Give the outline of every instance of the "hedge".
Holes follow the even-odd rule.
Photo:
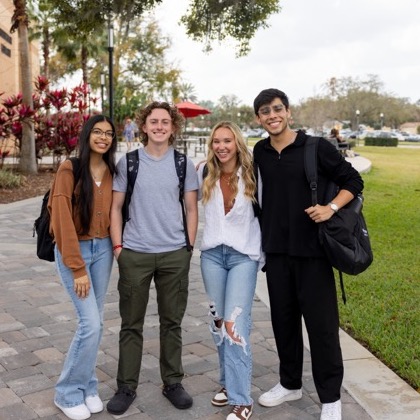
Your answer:
[[[396,147],[398,144],[398,140],[397,138],[393,138],[373,137],[366,137],[365,140],[365,146],[379,146],[392,147]]]

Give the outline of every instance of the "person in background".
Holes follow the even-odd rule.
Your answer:
[[[192,252],[187,246],[187,234],[190,244],[194,245],[198,223],[198,213],[197,200],[198,180],[193,162],[185,156],[187,160],[184,194],[186,221],[186,232],[184,227],[179,196],[179,181],[176,170],[173,144],[182,127],[183,118],[176,107],[164,102],[153,102],[140,111],[138,120],[144,148],[138,149],[139,166],[129,209],[130,218],[123,229],[122,210],[128,186],[126,157],[121,158],[117,165],[118,171],[113,184],[113,201],[111,213],[111,231],[114,253],[118,261],[121,324],[117,381],[118,389],[107,405],[107,410],[113,415],[121,415],[128,409],[136,397],[143,351],[143,328],[151,281],[155,281],[160,325],[160,371],[163,382],[163,394],[178,410],[192,407],[193,400],[181,384],[184,374],[182,364],[182,337],[181,324],[187,305],[190,263]]]
[[[337,128],[332,128],[330,132],[330,137],[329,135],[328,140],[335,139],[337,142],[337,146],[338,150],[342,153],[343,156],[346,156],[346,151],[351,149],[350,148],[350,144],[344,139],[340,136],[339,131]]]
[[[263,185],[261,208],[262,248],[266,255],[266,271],[272,322],[280,363],[280,382],[267,392],[261,395],[258,401],[263,406],[272,407],[287,401],[297,400],[302,397],[303,343],[302,332],[302,315],[305,321],[310,344],[313,377],[318,395],[322,405],[321,420],[341,420],[341,405],[340,392],[343,376],[343,363],[339,339],[339,320],[337,298],[333,270],[320,244],[318,234],[318,224],[329,219],[363,190],[363,182],[359,174],[326,139],[321,138],[318,147],[318,192],[319,204],[312,206],[311,191],[304,171],[304,145],[308,136],[301,131],[295,132],[288,126],[291,115],[287,94],[277,89],[266,89],[259,93],[254,102],[254,110],[258,121],[270,136],[258,142],[254,148],[254,158],[260,171]],[[326,191],[330,180],[340,187],[337,195],[327,201]]]
[[[95,371],[97,355],[102,335],[104,304],[112,267],[113,259],[112,245],[110,237],[110,213],[112,197],[112,181],[115,170],[115,154],[117,145],[115,127],[110,119],[102,115],[97,115],[88,119],[81,132],[78,144],[78,181],[76,186],[71,160],[66,160],[60,165],[53,184],[48,205],[51,216],[51,229],[55,242],[55,264],[62,283],[70,297],[78,317],[78,325],[66,357],[63,368],[55,388],[54,404],[70,419],[81,420],[89,418],[92,413],[97,413],[103,410],[103,404],[98,394],[98,381]]]
[[[124,127],[123,134],[124,139],[127,144],[127,151],[130,152],[132,143],[135,139],[135,125],[131,119],[132,118],[127,117],[126,120]]]
[[[264,259],[261,250],[261,234],[258,219],[254,213],[253,205],[257,184],[254,173],[251,153],[248,149],[238,126],[232,122],[225,121],[217,123],[211,133],[208,145],[207,165],[200,165],[198,169],[201,196],[204,208],[205,221],[201,249],[201,270],[206,292],[209,300],[211,322],[210,331],[217,346],[219,357],[221,389],[211,401],[214,406],[232,405],[232,408],[227,420],[248,419],[252,416],[253,404],[251,393],[252,359],[250,343],[251,312],[258,270]],[[203,171],[207,172],[203,180]]]

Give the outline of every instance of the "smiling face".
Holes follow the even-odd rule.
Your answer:
[[[95,124],[90,133],[89,141],[91,152],[103,155],[109,150],[111,146],[113,141],[114,135],[111,124],[106,121],[100,121]]]
[[[211,142],[211,146],[214,153],[217,158],[220,162],[221,167],[226,169],[228,171],[234,170],[236,165],[238,148],[236,142],[235,137],[233,133],[229,128],[225,127],[220,127],[215,131]]]
[[[290,110],[284,105],[280,98],[276,98],[269,104],[265,104],[260,107],[258,111],[257,119],[264,129],[268,132],[270,136],[279,136],[288,130],[288,121],[291,116]]]
[[[171,116],[167,110],[160,108],[154,108],[151,113],[147,116],[146,121],[142,128],[143,132],[148,136],[148,142],[151,142],[157,145],[160,144],[168,144],[171,136],[174,132],[174,128],[172,122]]]

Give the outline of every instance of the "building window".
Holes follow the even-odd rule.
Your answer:
[[[11,57],[11,50],[2,44],[1,45],[1,52],[9,57]]]
[[[6,33],[3,29],[0,28],[0,38],[4,39],[4,40],[10,44],[12,44],[12,39],[10,35]]]

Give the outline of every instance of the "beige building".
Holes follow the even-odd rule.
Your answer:
[[[14,10],[13,0],[0,0],[0,93],[4,93],[0,98],[1,100],[21,92],[21,86],[19,66],[18,36],[17,31],[12,34],[10,32],[11,20]],[[38,42],[32,42],[30,46],[31,50],[32,76],[34,81],[40,72],[39,53]]]
[[[409,122],[405,123],[400,126],[400,130],[406,132],[410,134],[418,134],[418,127],[420,127],[420,122]]]

